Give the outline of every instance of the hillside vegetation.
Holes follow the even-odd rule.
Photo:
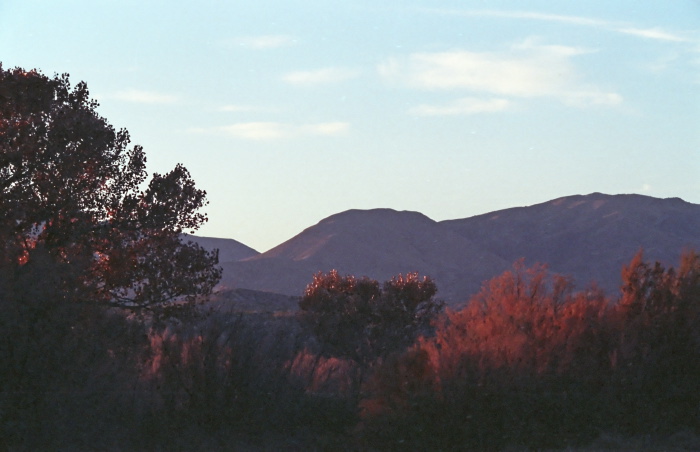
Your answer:
[[[509,448],[559,449],[595,443],[615,451],[631,440],[644,447],[679,443],[679,449],[697,447],[700,367],[700,257],[688,252],[676,269],[648,263],[639,254],[625,267],[622,294],[612,299],[597,288],[574,292],[569,278],[548,273],[542,266],[526,267],[522,263],[489,281],[462,310],[432,311],[432,329],[416,324],[410,332],[401,333],[402,298],[391,298],[400,304],[364,310],[362,302],[373,304],[377,298],[366,292],[325,291],[336,307],[323,313],[329,320],[309,322],[294,315],[207,312],[206,305],[155,315],[136,316],[86,303],[66,302],[40,292],[20,301],[3,299],[1,353],[3,359],[0,436],[8,449],[64,448],[118,450],[407,450],[499,450]],[[351,299],[364,300],[349,312]],[[430,291],[416,300],[430,301]],[[403,319],[409,327],[414,316]]]

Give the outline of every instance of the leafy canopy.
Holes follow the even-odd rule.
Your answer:
[[[54,285],[58,295],[88,298],[125,306],[144,307],[209,293],[220,278],[221,270],[217,266],[219,252],[207,252],[196,244],[183,242],[180,233],[196,231],[208,218],[199,210],[207,204],[205,191],[196,188],[187,169],[179,164],[167,174],[154,174],[146,185],[146,157],[141,146],[130,146],[130,135],[125,129],[115,130],[96,110],[98,103],[90,98],[87,83],[81,82],[72,87],[67,74],[50,78],[36,71],[26,71],[20,68],[4,71],[0,63],[0,213],[0,264],[4,270],[0,285],[8,291],[18,274],[35,265],[51,273],[58,267],[70,267]]]
[[[381,288],[377,281],[367,278],[357,278],[351,275],[341,276],[335,269],[326,274],[321,272],[314,275],[313,280],[307,287],[300,304],[302,322],[315,334],[330,353],[350,358],[361,364],[366,364],[379,357],[401,350],[413,343],[418,335],[429,327],[430,322],[444,305],[434,299],[437,289],[435,283],[428,277],[420,278],[417,273],[399,275],[384,283]]]

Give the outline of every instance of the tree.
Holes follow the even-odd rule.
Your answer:
[[[146,186],[146,157],[141,146],[130,146],[130,134],[124,129],[117,131],[95,111],[99,103],[90,99],[87,85],[83,81],[72,87],[67,74],[50,78],[38,72],[20,69],[4,70],[0,64],[0,225],[0,288],[6,295],[14,291],[12,281],[33,266],[40,265],[50,274],[57,268],[68,267],[55,282],[56,296],[96,300],[129,307],[150,307],[174,300],[210,293],[222,274],[218,265],[218,252],[208,252],[192,242],[183,243],[182,231],[194,232],[208,219],[199,210],[207,204],[205,191],[197,189],[188,171],[180,164],[167,174],[155,174]]]
[[[376,280],[339,275],[335,269],[326,274],[320,272],[313,276],[313,281],[308,285],[300,302],[301,320],[323,344],[328,352],[352,359],[362,365],[366,365],[377,358],[401,350],[414,342],[417,336],[426,329],[444,304],[434,299],[437,289],[435,283],[428,277],[420,278],[417,273],[396,276],[381,287]]]
[[[700,378],[700,256],[694,251],[687,251],[682,254],[678,270],[672,267],[666,268],[658,261],[652,264],[645,261],[641,250],[622,271],[622,283],[620,300],[616,308],[618,327],[620,336],[615,356],[619,391],[625,398],[628,418],[636,421],[627,425],[644,431],[651,425],[674,429],[684,425],[697,427],[697,409],[700,404],[697,382]],[[662,419],[658,416],[659,412],[665,413]]]

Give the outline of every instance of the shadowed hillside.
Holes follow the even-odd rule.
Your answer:
[[[434,278],[440,288],[439,297],[456,300],[461,294],[478,290],[480,282],[508,267],[510,263],[497,256],[474,241],[455,233],[418,212],[398,212],[387,208],[366,211],[352,210],[334,215],[307,229],[295,237],[264,253],[238,262],[225,263],[224,285],[296,295],[300,295],[314,273],[336,269],[342,274],[362,275],[377,279],[387,279],[396,274],[416,271]]]
[[[595,280],[608,291],[616,291],[619,285],[619,268],[643,247],[647,259],[667,264],[677,262],[684,248],[700,248],[700,205],[688,203],[678,198],[661,199],[639,195],[609,195],[594,193],[589,195],[570,196],[531,206],[503,210],[465,219],[444,221],[441,225],[479,244],[509,262],[524,258],[530,263],[539,262],[548,264],[553,271],[571,276],[582,285]]]
[[[183,239],[186,241],[192,241],[204,248],[208,250],[219,249],[219,263],[236,261],[258,255],[259,252],[235,240],[231,239],[204,237],[185,234]]]
[[[611,293],[616,293],[619,287],[620,268],[642,247],[647,258],[667,264],[676,262],[684,249],[700,249],[700,206],[677,198],[661,199],[639,195],[608,195],[595,193],[566,197],[527,207],[512,208],[463,219],[436,222],[420,213],[387,209],[350,210],[329,217],[262,255],[232,240],[196,238],[204,247],[222,247],[220,262],[225,270],[221,285],[226,288],[241,288],[300,296],[314,273],[336,269],[342,274],[351,274],[383,280],[397,274],[415,271],[433,277],[439,288],[439,297],[453,304],[465,301],[481,287],[482,282],[510,267],[513,262],[523,258],[529,263],[545,263],[555,272],[572,276],[582,287],[593,281]]]

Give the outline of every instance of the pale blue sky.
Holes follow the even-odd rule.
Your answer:
[[[69,72],[73,82],[86,81],[103,114],[116,128],[127,127],[134,142],[145,146],[150,171],[165,172],[181,161],[209,196],[209,222],[199,234],[234,238],[263,252],[330,215],[351,208],[387,207],[421,212],[436,220],[462,218],[503,208],[534,204],[558,197],[592,192],[645,194],[700,203],[700,1],[402,1],[262,1],[0,0],[0,59],[5,67],[37,68],[47,74]]]

